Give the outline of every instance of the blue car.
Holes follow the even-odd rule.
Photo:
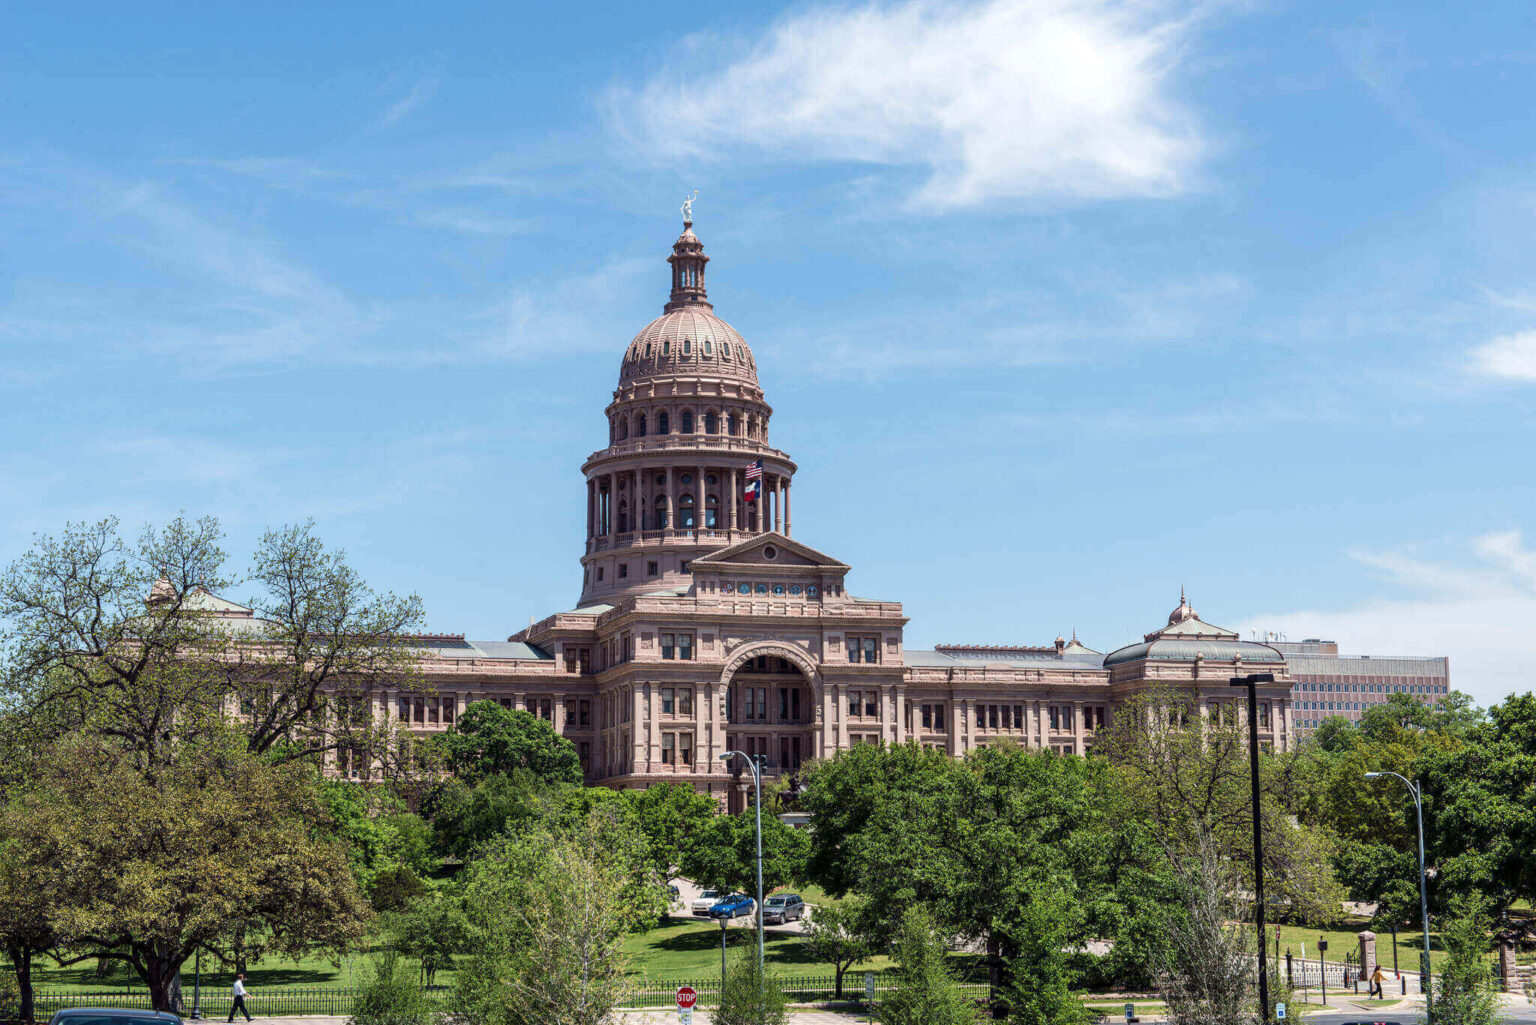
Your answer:
[[[717,919],[724,918],[728,919],[746,916],[752,914],[755,908],[755,900],[747,895],[736,894],[725,898],[711,907],[709,913],[711,917]]]

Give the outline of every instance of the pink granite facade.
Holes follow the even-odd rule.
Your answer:
[[[846,589],[851,567],[793,537],[790,504],[796,462],[769,442],[771,417],[751,348],[707,301],[704,247],[687,222],[670,256],[672,291],[663,311],[625,349],[604,425],[607,445],[587,457],[580,601],[499,642],[473,642],[454,635],[427,639],[427,695],[385,695],[387,712],[422,733],[445,729],[467,703],[485,698],[542,715],[577,746],[589,783],[625,788],[681,779],[737,808],[741,789],[720,756],[731,749],[763,757],[769,776],[792,774],[804,763],[859,743],[914,741],[959,756],[1003,738],[1072,755],[1084,753],[1117,705],[1148,686],[1193,687],[1204,710],[1238,699],[1227,678],[1252,672],[1275,672],[1276,685],[1260,689],[1263,743],[1283,749],[1292,744],[1291,685],[1280,653],[1203,622],[1182,599],[1166,625],[1106,657],[1073,639],[1041,647],[946,646],[930,651],[908,651],[903,637],[908,620],[899,601],[856,599]]]

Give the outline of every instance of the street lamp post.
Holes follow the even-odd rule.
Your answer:
[[[746,760],[753,773],[755,789],[756,833],[756,874],[757,890],[756,915],[757,921],[758,975],[762,979],[764,946],[763,921],[762,839],[761,790],[761,775],[756,760],[739,751],[728,751],[719,756],[722,761],[728,762],[731,757],[738,755]]]
[[[1256,926],[1258,935],[1258,980],[1261,1021],[1268,1025],[1272,1020],[1268,996],[1263,881],[1263,869],[1258,744],[1258,730],[1256,686],[1261,683],[1274,683],[1273,673],[1260,673],[1229,679],[1232,687],[1246,687],[1247,693],[1252,802]]]
[[[1384,776],[1393,776],[1404,782],[1415,803],[1416,810],[1418,841],[1419,883],[1421,898],[1421,924],[1423,932],[1423,963],[1421,967],[1421,991],[1425,999],[1427,1017],[1432,1015],[1430,1008],[1430,947],[1427,905],[1426,875],[1421,789],[1404,776],[1395,772],[1367,772],[1364,778],[1375,779]]]

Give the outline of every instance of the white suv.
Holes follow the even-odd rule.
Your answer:
[[[691,903],[691,912],[693,916],[706,918],[710,916],[710,909],[722,899],[723,895],[717,889],[706,889]]]

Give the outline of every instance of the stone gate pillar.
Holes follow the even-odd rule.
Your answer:
[[[1376,935],[1372,932],[1367,930],[1357,934],[1359,946],[1359,963],[1362,980],[1368,981],[1377,967],[1376,946]]]
[[[1498,960],[1500,987],[1503,992],[1519,992],[1521,988],[1516,969],[1516,949],[1513,939],[1506,934],[1501,933],[1497,938],[1499,943]]]

